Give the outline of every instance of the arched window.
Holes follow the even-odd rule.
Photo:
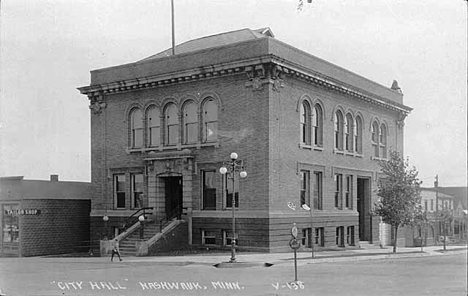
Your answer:
[[[197,109],[196,104],[192,101],[184,105],[183,119],[184,123],[183,135],[184,137],[184,144],[188,144],[197,143],[198,139],[198,122]]]
[[[131,122],[131,147],[134,148],[141,148],[143,145],[143,128],[142,113],[140,109],[134,108],[131,112],[130,116]]]
[[[313,130],[312,128],[313,136],[313,144],[316,146],[322,147],[323,145],[323,114],[321,106],[319,104],[315,104],[312,115],[312,124]]]
[[[165,113],[165,144],[168,145],[174,145],[178,144],[179,140],[179,122],[176,105],[172,103],[171,103],[166,106]]]
[[[375,120],[372,124],[372,144],[374,152],[374,157],[379,157],[379,126],[377,122]]]
[[[160,112],[158,108],[154,106],[148,110],[147,115],[147,119],[148,131],[147,129],[148,145],[151,147],[156,147],[160,145]]]
[[[362,121],[360,116],[358,116],[355,118],[354,125],[354,151],[359,154],[362,154]]]
[[[345,147],[346,151],[353,152],[354,147],[353,142],[354,138],[353,131],[354,133],[353,124],[353,119],[350,113],[346,115],[345,128]]]
[[[305,144],[306,145],[311,145],[311,116],[310,105],[305,101],[301,103],[300,116],[300,121],[301,143]]]
[[[209,142],[213,142],[217,141],[218,129],[218,106],[216,102],[213,98],[210,98],[204,102],[203,107],[202,116],[203,114],[203,143]]]
[[[387,130],[385,125],[383,123],[380,127],[380,137],[379,141],[380,151],[380,157],[383,158],[387,158]]]
[[[342,112],[338,110],[334,115],[334,127],[335,135],[334,139],[335,145],[335,149],[339,150],[343,150],[343,117]]]

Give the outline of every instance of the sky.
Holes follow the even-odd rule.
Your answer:
[[[404,94],[404,104],[414,109],[406,119],[404,155],[417,170],[424,187],[433,186],[434,176],[439,175],[439,186],[467,186],[467,2],[462,0],[428,0],[424,1],[396,0],[315,0],[310,4],[305,0],[302,10],[297,9],[297,0],[175,0],[175,44],[209,35],[246,28],[256,29],[270,26],[277,39],[388,87],[396,78]],[[89,86],[91,70],[134,62],[171,47],[171,0],[0,0],[0,176],[22,175],[27,179],[47,180],[50,174],[60,174],[60,180],[90,181],[90,121],[89,102],[86,96],[80,94],[76,87]]]

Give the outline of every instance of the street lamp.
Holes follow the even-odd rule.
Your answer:
[[[236,241],[235,228],[235,177],[236,173],[239,173],[240,178],[246,178],[248,173],[244,170],[243,161],[241,160],[237,160],[238,154],[234,152],[230,154],[231,161],[223,162],[223,166],[219,170],[222,175],[229,174],[232,181],[232,202],[231,206],[232,210],[232,232],[231,237],[232,235],[231,242],[231,257],[229,262],[233,263],[236,262],[235,245]]]
[[[138,219],[140,222],[140,239],[144,239],[144,222],[145,218],[144,215],[140,215]]]
[[[108,239],[108,234],[107,223],[109,219],[110,218],[107,215],[103,216],[103,218],[105,231],[105,235],[104,239]]]
[[[313,237],[313,223],[312,212],[312,208],[308,206],[308,205],[304,203],[301,207],[305,210],[309,212],[310,213],[311,227],[310,242],[311,240],[311,252],[312,258],[314,258],[314,254]]]

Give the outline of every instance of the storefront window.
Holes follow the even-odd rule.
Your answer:
[[[19,217],[18,215],[19,205],[3,205],[3,219],[2,223],[3,227],[3,244],[14,243],[19,243]]]

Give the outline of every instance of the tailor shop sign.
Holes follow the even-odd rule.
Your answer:
[[[4,212],[5,215],[39,215],[41,214],[41,210],[37,209],[5,209]]]

